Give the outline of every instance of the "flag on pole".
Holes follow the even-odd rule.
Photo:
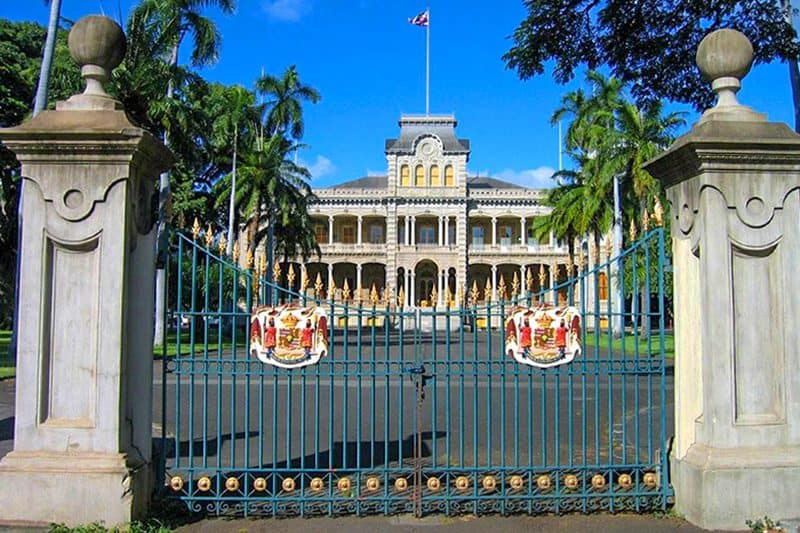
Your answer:
[[[413,17],[408,19],[409,23],[419,26],[428,27],[429,25],[429,12],[426,8],[426,10]]]

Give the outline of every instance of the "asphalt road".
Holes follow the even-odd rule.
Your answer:
[[[286,468],[357,470],[406,469],[413,463],[418,435],[422,461],[429,467],[473,468],[534,467],[617,464],[650,465],[661,463],[662,439],[672,434],[672,370],[655,357],[588,352],[565,366],[544,370],[521,365],[501,353],[501,341],[497,333],[452,330],[448,338],[445,332],[385,331],[362,330],[335,331],[330,356],[314,366],[288,371],[261,364],[239,350],[193,354],[170,364],[165,381],[157,367],[155,387],[156,422],[168,435],[166,452],[171,471],[213,472]],[[162,390],[167,402],[163,418],[160,410]],[[662,378],[665,392],[662,405]]]

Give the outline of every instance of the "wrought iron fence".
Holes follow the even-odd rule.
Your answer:
[[[286,516],[415,513],[552,513],[664,509],[670,495],[667,465],[667,361],[665,349],[664,233],[658,227],[612,261],[589,268],[581,253],[575,274],[566,281],[533,294],[532,272],[506,286],[502,279],[494,302],[488,286],[482,304],[476,283],[445,296],[443,306],[403,307],[404,294],[382,294],[373,286],[365,302],[345,284],[340,297],[318,277],[312,281],[303,277],[295,291],[297,273],[291,266],[268,273],[263,259],[248,251],[241,268],[238,245],[230,259],[224,255],[225,243],[195,229],[194,235],[176,234],[169,264],[169,331],[163,351],[160,482],[169,496],[182,499],[194,511],[217,514]],[[293,369],[263,363],[251,350],[251,316],[260,306],[322,307],[328,319],[327,353],[315,364]],[[569,363],[543,368],[519,362],[507,352],[509,315],[521,308],[541,308],[546,301],[579,309],[581,350]]]

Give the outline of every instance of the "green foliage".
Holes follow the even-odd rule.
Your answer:
[[[181,261],[179,270],[177,264],[170,266],[170,272],[177,273],[180,269],[181,277],[180,310],[191,310],[192,297],[194,293],[195,305],[195,311],[205,309],[209,312],[220,310],[230,311],[232,307],[234,286],[238,285],[238,298],[244,297],[244,290],[243,286],[245,274],[241,273],[238,268],[224,262],[213,259],[210,255],[199,253],[195,256],[184,247],[184,252],[180,258],[176,254],[172,254],[173,262]],[[172,275],[169,281],[169,301],[178,305],[178,282],[177,275]],[[211,254],[215,254],[215,250],[210,250]]]
[[[15,360],[11,358],[8,352],[11,336],[11,331],[7,330],[0,330],[0,379],[13,376],[15,375],[16,365]]]
[[[699,110],[710,106],[714,97],[709,84],[703,81],[695,64],[695,53],[700,40],[710,31],[720,28],[733,28],[741,31],[753,41],[756,63],[766,63],[778,59],[796,58],[800,50],[794,31],[784,18],[783,2],[776,0],[723,0],[710,2],[706,0],[644,0],[633,2],[626,0],[525,0],[527,15],[513,33],[513,47],[502,57],[509,68],[516,70],[523,80],[543,73],[547,62],[553,61],[555,79],[560,83],[567,83],[583,65],[593,70],[606,64],[613,76],[630,85],[633,96],[640,102],[653,102],[663,98],[692,104]]]
[[[0,18],[0,127],[10,127],[18,124],[31,112],[41,60],[40,55],[46,32],[45,27],[29,22],[12,22]],[[9,328],[13,319],[15,304],[14,294],[17,238],[17,201],[19,182],[19,165],[14,155],[0,144],[0,327]]]
[[[682,117],[676,113],[665,114],[660,101],[640,108],[628,99],[619,80],[590,71],[586,76],[590,97],[581,89],[565,94],[560,108],[555,111],[552,118],[553,123],[565,118],[570,120],[566,136],[566,153],[574,162],[574,170],[560,172],[553,176],[559,180],[559,186],[548,193],[547,202],[554,209],[549,221],[541,222],[543,233],[549,225],[561,238],[590,234],[595,238],[595,249],[599,254],[599,237],[609,231],[613,223],[614,178],[618,176],[620,183],[621,209],[626,219],[637,228],[643,227],[645,219],[666,203],[659,183],[643,168],[643,164],[671,144],[675,129],[684,123]]]
[[[295,140],[302,138],[304,131],[304,123],[302,113],[302,102],[318,103],[322,97],[316,89],[301,82],[295,65],[291,65],[280,78],[272,75],[263,75],[256,80],[256,88],[259,94],[266,96],[269,109],[265,125],[269,134],[279,133],[283,134],[287,133]]]
[[[763,519],[759,518],[755,520],[746,520],[746,525],[750,528],[753,533],[763,533],[771,531],[782,531],[779,521],[773,521],[769,516],[764,516]]]
[[[49,533],[167,533],[174,530],[155,519],[150,520],[145,522],[136,521],[120,528],[107,528],[101,523],[94,523],[86,525],[74,527],[69,527],[62,524],[50,524]]]
[[[294,65],[278,76],[263,75],[256,84],[266,104],[258,104],[256,93],[243,87],[208,82],[192,68],[216,62],[222,39],[213,22],[201,13],[212,6],[227,14],[235,10],[235,0],[141,0],[126,22],[128,45],[124,61],[113,73],[106,90],[121,101],[132,121],[168,141],[176,161],[170,172],[171,193],[168,223],[184,229],[196,218],[219,228],[226,226],[233,157],[236,152],[241,162],[236,195],[236,218],[249,223],[251,230],[251,246],[263,240],[267,220],[276,220],[276,243],[282,254],[307,256],[318,251],[306,205],[312,200],[308,170],[292,161],[304,129],[302,103],[320,101],[319,92],[302,82]],[[30,114],[36,88],[46,30],[35,23],[0,21],[0,127],[16,126]],[[16,253],[19,166],[13,154],[0,145],[0,327],[9,327],[13,318]],[[51,80],[50,106],[83,89],[79,71],[67,48],[68,27],[58,33]],[[177,52],[183,40],[191,41],[191,67],[177,65]]]

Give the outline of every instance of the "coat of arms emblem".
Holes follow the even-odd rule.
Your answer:
[[[284,368],[297,368],[317,363],[323,357],[327,356],[328,346],[328,321],[324,309],[313,305],[306,308],[295,303],[273,307],[261,307],[255,310],[251,318],[250,337],[250,350],[252,355],[264,363]]]
[[[545,368],[570,363],[581,351],[581,320],[579,311],[573,307],[553,307],[544,305],[534,308],[515,308],[506,320],[506,353],[520,363]]]

